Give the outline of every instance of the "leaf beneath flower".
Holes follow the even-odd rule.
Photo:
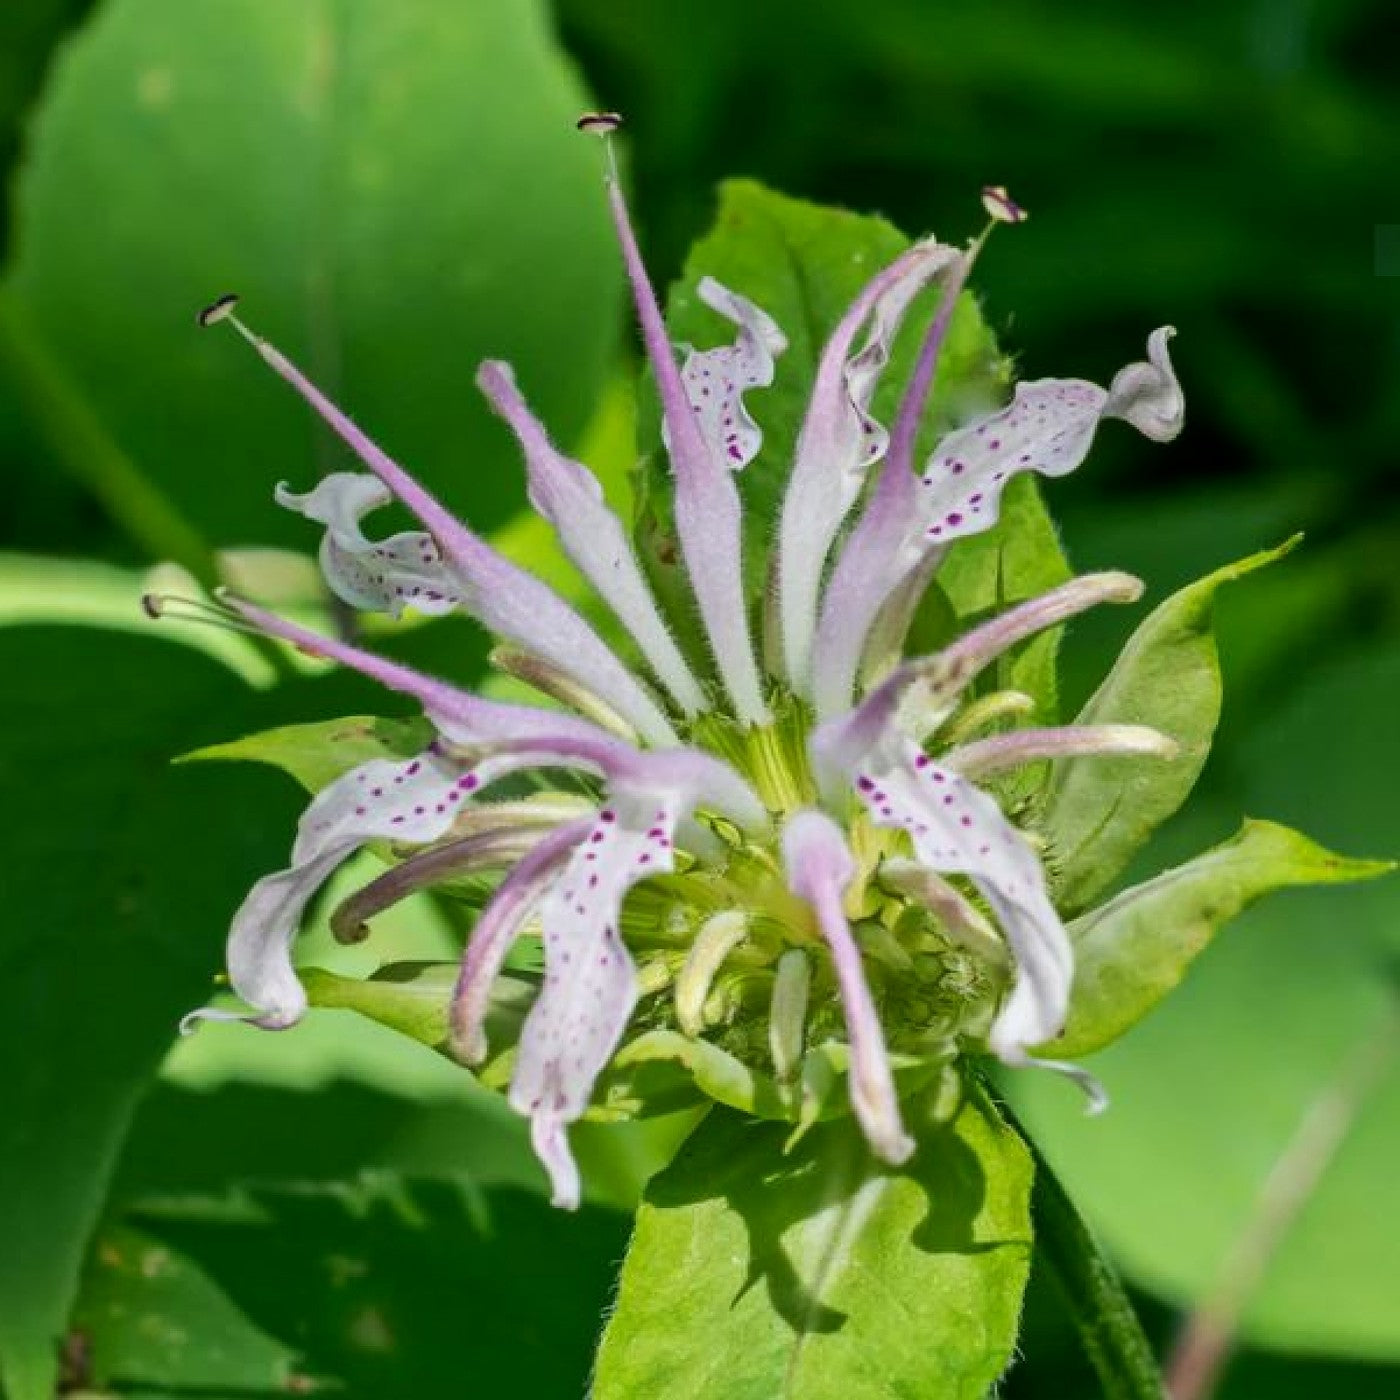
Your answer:
[[[781,1125],[757,1125],[716,1109],[649,1189],[622,1272],[617,1305],[601,1343],[593,1392],[597,1400],[648,1400],[657,1395],[683,1395],[692,1400],[843,1400],[854,1395],[879,1400],[923,1394],[946,1400],[982,1400],[1012,1355],[1029,1258],[1031,1165],[1026,1148],[981,1094],[973,1091],[950,1122],[913,1122],[920,1148],[908,1166],[894,1172],[874,1161],[852,1119],[814,1127],[786,1157]]]

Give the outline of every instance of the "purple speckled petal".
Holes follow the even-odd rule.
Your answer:
[[[1083,380],[1047,379],[1020,384],[1010,405],[946,436],[918,478],[897,470],[893,452],[867,510],[845,546],[825,595],[816,647],[815,694],[820,715],[829,717],[848,704],[869,631],[886,599],[931,554],[937,555],[953,541],[988,530],[997,520],[1006,483],[1028,470],[1053,477],[1067,474],[1084,461],[1103,416],[1121,416],[1155,440],[1164,442],[1181,430],[1183,399],[1165,350],[1167,330],[1155,331],[1148,345],[1152,363],[1133,364],[1120,371],[1110,391]]]
[[[614,173],[607,180],[609,202],[647,353],[661,401],[664,431],[675,480],[675,520],[685,566],[718,670],[740,718],[750,723],[763,723],[770,719],[750,634],[742,571],[742,506],[733,474],[713,452],[691,403],[671,346],[661,310],[638,249],[624,196]]]
[[[588,624],[571,606],[538,578],[510,562],[459,521],[380,448],[273,345],[244,331],[265,362],[296,389],[346,444],[432,534],[457,583],[467,609],[494,632],[553,663],[606,702],[655,745],[675,744],[676,734],[655,701]]]
[[[497,413],[511,426],[525,453],[531,504],[554,528],[564,550],[620,620],[668,691],[689,715],[706,708],[705,697],[662,618],[621,522],[605,501],[597,478],[585,467],[559,453],[521,395],[509,364],[489,360],[478,370],[477,383]]]
[[[306,997],[292,966],[290,948],[308,901],[340,863],[366,842],[380,837],[412,845],[434,841],[448,832],[459,810],[481,787],[519,765],[509,759],[495,758],[470,766],[432,749],[408,761],[373,760],[342,776],[319,793],[302,816],[288,869],[264,877],[252,889],[232,921],[227,943],[227,965],[232,989],[254,1010],[245,1018],[267,1029],[284,1029],[299,1020],[306,1008]],[[210,1014],[197,1010],[185,1018],[182,1030]]]
[[[709,277],[703,277],[696,288],[700,300],[739,327],[734,344],[702,350],[690,350],[680,371],[682,384],[712,454],[731,471],[739,471],[756,457],[762,443],[761,431],[744,404],[743,394],[749,390],[772,385],[776,358],[787,349],[787,341],[778,325],[758,306]]]
[[[793,891],[811,905],[830,952],[840,991],[850,1050],[849,1091],[856,1118],[876,1154],[889,1163],[900,1164],[911,1156],[916,1145],[904,1128],[880,1022],[863,969],[860,953],[845,917],[842,898],[856,867],[839,827],[822,812],[810,808],[792,816],[783,830],[783,847],[788,880]]]
[[[869,413],[870,402],[889,358],[894,337],[914,296],[933,279],[946,274],[964,255],[950,247],[929,241],[915,245],[878,274],[856,298],[828,340],[819,364],[783,504],[778,543],[778,617],[784,668],[791,682],[805,694],[821,573],[833,539],[859,494],[868,469],[886,453],[890,435]],[[862,328],[866,333],[858,350],[853,348]]]
[[[919,862],[932,872],[966,875],[987,900],[1008,942],[1015,968],[1013,986],[992,1025],[988,1041],[993,1052],[1010,1064],[1032,1064],[1028,1049],[1055,1037],[1064,1026],[1074,971],[1073,953],[1067,932],[1051,904],[1039,858],[992,798],[954,771],[930,760],[912,740],[891,735],[854,770],[854,784],[875,825],[906,830]],[[1094,1096],[1094,1081],[1078,1069],[1054,1064],[1074,1076]]]
[[[538,842],[532,850],[518,862],[500,884],[475,925],[465,951],[451,1007],[452,1040],[457,1053],[467,1064],[479,1064],[489,1051],[484,1030],[493,984],[519,931],[571,853],[591,832],[595,819],[590,817],[564,824]]]
[[[673,795],[617,792],[569,859],[541,903],[546,972],[542,987],[523,1028],[509,1095],[511,1106],[532,1119],[532,1137],[552,1180],[554,1205],[571,1209],[579,1205],[578,1180],[563,1130],[585,1112],[595,1081],[616,1049],[637,1000],[635,968],[618,932],[622,901],[634,883],[673,868],[673,837],[681,805]]]
[[[347,604],[362,610],[387,612],[397,618],[407,606],[427,615],[446,615],[464,602],[460,585],[444,563],[433,536],[421,531],[402,532],[378,541],[367,539],[359,523],[365,515],[393,499],[389,490],[373,475],[343,472],[330,474],[308,493],[296,494],[280,483],[275,491],[278,503],[328,527],[318,552],[323,572],[330,589]]]

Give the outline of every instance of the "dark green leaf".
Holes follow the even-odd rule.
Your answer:
[[[626,1216],[586,1206],[573,1216],[515,1190],[488,1192],[463,1184],[418,1182],[383,1175],[368,1183],[327,1188],[257,1189],[232,1197],[170,1201],[132,1213],[140,1233],[125,1229],[103,1238],[90,1271],[78,1319],[90,1335],[94,1381],[163,1394],[320,1393],[403,1398],[462,1393],[558,1396],[583,1393],[592,1343],[624,1236]]]
[[[38,93],[53,50],[68,30],[81,21],[92,7],[93,0],[32,0],[24,5],[6,6],[0,13],[0,254],[7,248],[10,221],[8,203],[10,187],[9,173],[19,153],[21,120]]]
[[[0,945],[5,987],[4,1058],[10,1068],[0,1081],[0,1199],[7,1215],[0,1261],[0,1360],[12,1400],[50,1400],[52,1367],[82,1252],[134,1105],[172,1039],[179,1016],[202,1000],[220,959],[223,931],[251,870],[273,865],[284,843],[285,805],[247,773],[170,771],[168,754],[219,734],[244,688],[214,661],[177,645],[77,629],[12,628],[0,631],[0,730],[8,740],[0,769],[0,803],[16,818],[7,840],[6,915]]]
[[[985,1099],[974,1094],[949,1123],[921,1125],[919,1151],[907,1168],[895,1171],[875,1163],[852,1119],[815,1127],[784,1157],[785,1129],[715,1109],[670,1168],[650,1185],[623,1269],[617,1304],[604,1336],[594,1379],[597,1400],[683,1395],[698,1400],[751,1400],[927,1396],[981,1400],[1011,1358],[1028,1263],[1030,1164],[1026,1148]]]

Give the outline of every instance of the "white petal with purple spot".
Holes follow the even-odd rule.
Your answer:
[[[672,870],[674,830],[680,805],[676,800],[635,795],[615,798],[572,855],[541,904],[546,972],[542,989],[524,1025],[509,1095],[511,1105],[532,1119],[532,1134],[551,1173],[555,1204],[570,1208],[578,1205],[577,1174],[563,1137],[565,1127],[584,1114],[595,1082],[619,1042],[637,1000],[635,968],[618,932],[621,906],[628,889],[642,879]]]
[[[232,921],[227,943],[227,962],[232,990],[252,1008],[251,1020],[265,1028],[282,1029],[294,1024],[306,1010],[306,997],[293,969],[290,950],[307,903],[338,865],[363,844],[381,838],[421,845],[447,834],[458,811],[477,789],[515,765],[510,760],[494,759],[470,769],[432,748],[408,762],[374,760],[342,776],[319,793],[301,818],[289,868],[263,878],[254,886]],[[207,1013],[196,1011],[187,1021],[199,1019]]]
[[[787,341],[778,325],[758,306],[709,277],[702,278],[696,288],[700,299],[739,328],[734,344],[689,352],[680,371],[684,390],[713,455],[733,471],[741,470],[757,455],[762,443],[762,434],[743,401],[744,392],[773,384],[776,358],[787,349]]]
[[[1063,1027],[1073,975],[1073,954],[1067,933],[1049,899],[1039,858],[993,800],[955,772],[933,762],[911,740],[891,738],[856,769],[855,787],[876,824],[908,831],[918,861],[934,873],[967,875],[990,905],[1010,948],[1015,966],[1014,986],[993,1024],[990,1039],[993,1050],[1004,1057],[1022,1058],[1026,1049],[1055,1037]]]
[[[462,589],[443,561],[435,541],[425,532],[405,531],[375,542],[364,535],[360,523],[365,514],[387,503],[393,495],[375,476],[358,473],[333,473],[306,494],[293,493],[282,483],[275,489],[278,503],[328,527],[318,553],[326,581],[336,596],[357,609],[401,615],[406,606],[431,616],[449,613],[463,603]]]

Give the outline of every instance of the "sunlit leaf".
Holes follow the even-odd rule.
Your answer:
[[[784,1157],[785,1130],[716,1109],[693,1136],[673,1165],[650,1185],[623,1269],[617,1304],[605,1332],[594,1376],[597,1400],[621,1400],[675,1394],[702,1400],[756,1400],[929,1395],[955,1400],[982,1400],[1011,1357],[1029,1258],[1030,1162],[1024,1146],[982,1097],[966,1101],[951,1123],[922,1125],[918,1154],[897,1172],[875,1163],[852,1119],[815,1127]]]

